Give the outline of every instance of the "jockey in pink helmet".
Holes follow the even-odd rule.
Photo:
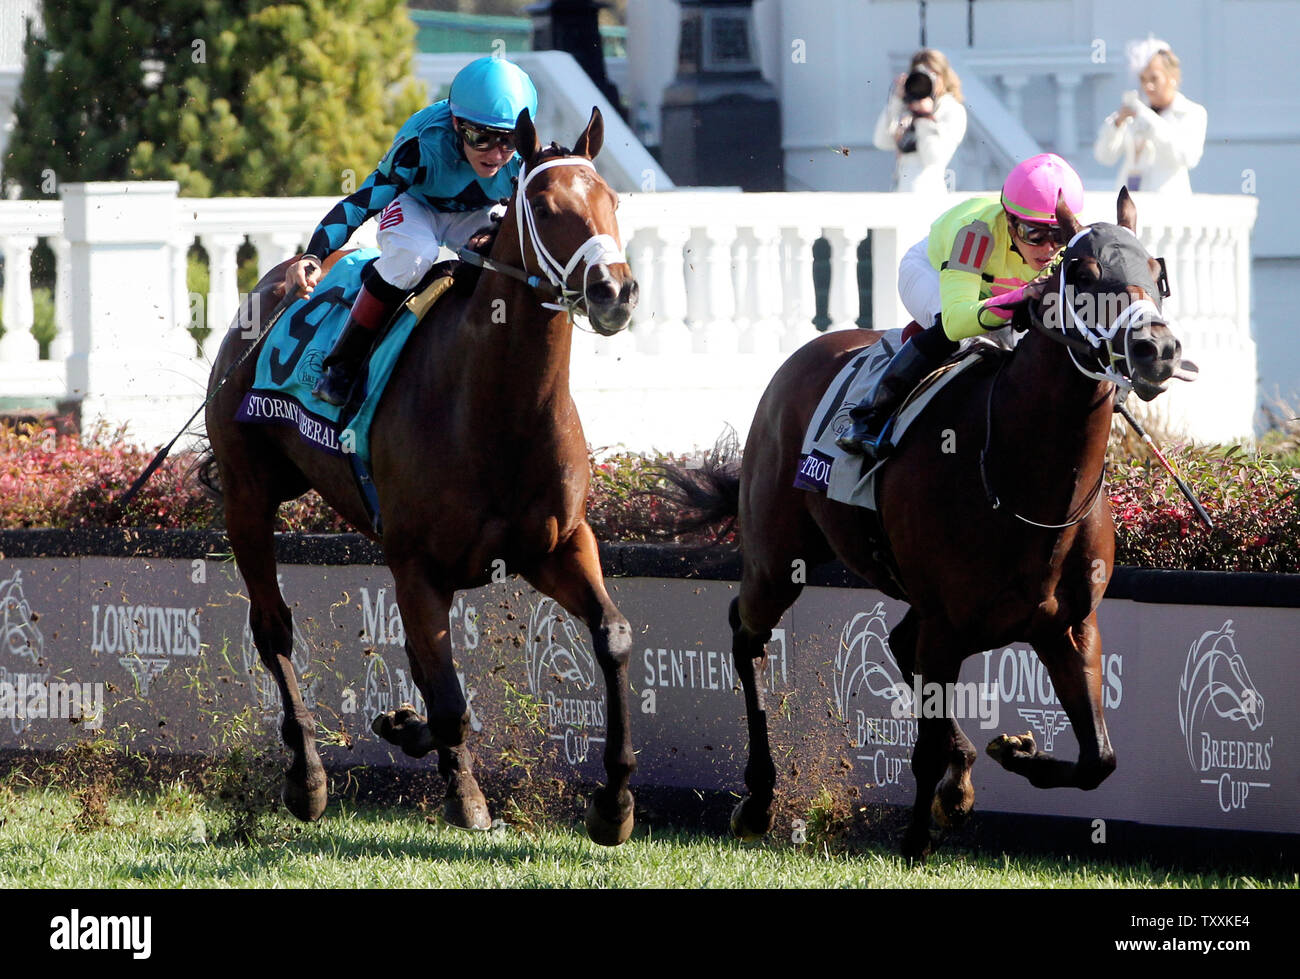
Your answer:
[[[852,409],[853,425],[837,442],[845,451],[881,453],[880,436],[893,410],[918,382],[956,351],[960,340],[1001,330],[1003,343],[1015,304],[1037,293],[1050,261],[1066,242],[1056,216],[1058,193],[1075,214],[1083,208],[1083,186],[1078,174],[1056,154],[1040,154],[1018,164],[1009,174],[999,197],[973,198],[950,209],[932,224],[929,236],[909,249],[899,266],[899,289],[904,305],[922,328],[898,352],[879,382],[871,400]]]

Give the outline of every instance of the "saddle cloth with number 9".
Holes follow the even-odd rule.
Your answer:
[[[407,302],[372,351],[358,381],[358,391],[347,406],[333,406],[312,396],[311,392],[322,372],[322,364],[347,321],[353,303],[360,289],[362,268],[379,254],[377,248],[355,250],[341,257],[316,286],[311,296],[290,306],[272,328],[259,353],[254,382],[236,414],[237,421],[295,426],[303,440],[329,454],[354,456],[353,462],[368,473],[370,467],[369,434],[375,411],[401,350],[420,317],[409,307],[428,308],[422,301],[436,285],[444,290],[451,279],[440,280]]]

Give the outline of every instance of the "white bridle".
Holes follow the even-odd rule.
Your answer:
[[[526,200],[526,189],[534,177],[551,167],[562,166],[584,166],[596,170],[591,160],[580,157],[566,157],[547,161],[530,170],[522,171],[517,187],[515,200],[521,252],[521,265],[526,269],[525,241],[531,243],[542,272],[560,296],[560,303],[541,303],[544,307],[569,312],[571,318],[585,300],[588,276],[592,268],[627,262],[626,257],[618,241],[608,234],[597,234],[587,239],[563,265],[547,249],[536,226],[536,218]],[[585,264],[581,290],[570,289],[566,284],[570,276],[580,263]]]
[[[1133,300],[1108,326],[1090,325],[1080,318],[1072,305],[1065,300],[1066,277],[1063,271],[1059,278],[1057,298],[1058,310],[1067,310],[1074,328],[1095,350],[1105,346],[1106,366],[1101,372],[1090,370],[1080,364],[1073,349],[1067,348],[1073,363],[1080,372],[1091,378],[1116,384],[1122,393],[1132,389],[1132,381],[1116,368],[1116,362],[1122,360],[1132,366],[1129,358],[1130,326],[1136,325],[1144,318],[1161,319],[1160,309],[1149,299]],[[1124,333],[1123,353],[1115,353],[1113,340],[1122,329]],[[1069,240],[1066,251],[1090,232],[1090,228],[1084,228]],[[1063,334],[1067,334],[1064,314],[1058,314],[1058,325]]]

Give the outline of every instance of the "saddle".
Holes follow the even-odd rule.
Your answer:
[[[822,493],[836,501],[876,510],[875,475],[890,457],[877,461],[844,452],[835,441],[851,422],[849,410],[870,398],[878,379],[904,341],[904,330],[888,331],[875,345],[854,355],[832,381],[812,417],[804,439],[794,484],[796,488]],[[884,427],[885,436],[896,443],[939,391],[959,375],[986,358],[1006,352],[993,344],[977,340],[964,348],[930,374],[905,398]]]

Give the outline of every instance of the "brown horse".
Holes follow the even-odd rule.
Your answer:
[[[1037,749],[1031,735],[1001,736],[988,745],[991,756],[1038,787],[1095,788],[1117,764],[1103,718],[1101,648],[1095,613],[1113,565],[1114,527],[1103,484],[1104,459],[1118,387],[1128,386],[1149,401],[1180,367],[1180,345],[1160,315],[1162,268],[1137,242],[1133,202],[1122,192],[1118,206],[1120,227],[1100,223],[1085,231],[1062,201],[1057,217],[1074,235],[1042,298],[1028,304],[1033,328],[1010,356],[969,370],[945,388],[904,436],[878,477],[879,519],[895,563],[888,568],[867,511],[792,487],[805,431],[827,387],[846,362],[880,335],[856,330],[831,333],[806,344],[779,369],[762,398],[749,433],[739,477],[732,467],[676,474],[674,481],[711,519],[738,513],[743,555],[743,582],[730,610],[734,660],[745,691],[750,751],[745,779],[749,792],[733,813],[732,830],[747,839],[770,829],[775,772],[769,746],[763,687],[755,682],[755,659],[762,659],[771,631],[802,590],[804,577],[792,571],[837,557],[864,580],[912,606],[890,634],[890,645],[905,678],[918,673],[925,683],[955,683],[965,657],[1016,641],[1030,641],[1046,667],[1081,747],[1077,762],[1060,761]],[[977,753],[954,717],[922,717],[911,763],[918,789],[902,852],[921,859],[931,850],[931,810],[941,825],[956,826],[970,813],[975,796],[969,773]],[[1093,329],[1061,309],[1062,284],[1075,306],[1110,311]],[[1113,333],[1097,350],[1086,336]]]
[[[634,803],[627,784],[636,764],[630,740],[627,671],[632,631],[606,592],[595,538],[584,516],[590,469],[584,435],[568,386],[573,308],[584,309],[598,334],[614,335],[626,326],[638,294],[635,279],[617,247],[616,196],[591,165],[603,141],[603,121],[596,110],[572,153],[553,144],[542,150],[526,110],[516,128],[516,147],[526,164],[490,255],[496,264],[553,281],[567,309],[543,308],[537,289],[519,280],[487,271],[469,296],[449,294],[430,310],[407,343],[375,415],[371,472],[377,489],[385,559],[394,576],[412,672],[430,713],[427,719],[406,708],[375,718],[374,731],[415,758],[437,750],[440,772],[448,781],[445,816],[452,825],[485,829],[491,822],[465,742],[470,715],[453,666],[449,613],[455,591],[488,584],[495,567],[519,574],[588,625],[607,689],[608,737],[604,762],[609,784],[596,792],[585,816],[589,834],[598,844],[617,845],[632,832]],[[314,488],[351,523],[373,538],[370,519],[346,461],[307,447],[292,428],[236,423],[234,413],[253,380],[255,358],[249,358],[217,392],[207,411],[207,428],[223,494],[228,535],[249,595],[251,629],[259,654],[280,689],[285,715],[281,735],[293,754],[283,793],[284,804],[300,819],[315,820],[327,805],[326,777],[315,744],[315,722],[302,701],[291,661],[293,624],[277,583],[272,534],[278,505]],[[236,324],[227,335],[213,369],[210,391],[252,341]],[[285,262],[257,286],[264,299],[283,295]]]

